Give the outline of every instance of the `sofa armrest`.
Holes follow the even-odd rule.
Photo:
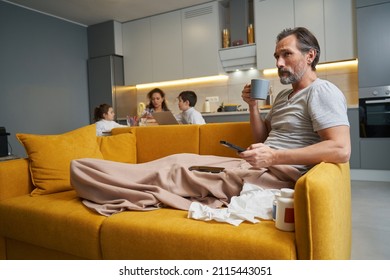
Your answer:
[[[33,188],[29,170],[29,164],[28,159],[15,159],[17,160],[12,160],[0,162],[0,201],[10,198],[27,194],[31,192]]]
[[[349,163],[340,164],[326,163],[320,163],[314,167],[297,181],[295,188],[294,200],[295,214],[295,225],[298,259],[350,259],[351,251],[351,188]]]

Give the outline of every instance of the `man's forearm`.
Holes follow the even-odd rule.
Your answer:
[[[255,143],[263,143],[266,139],[268,135],[268,131],[264,120],[262,120],[258,109],[257,106],[253,106],[249,108],[250,112],[250,120],[252,132],[254,139]]]
[[[275,151],[275,160],[274,164],[286,164],[309,165],[314,165],[322,162],[343,163],[349,161],[350,155],[350,146],[347,144],[341,145],[336,142],[332,140],[326,140],[303,148],[295,149],[279,150]]]

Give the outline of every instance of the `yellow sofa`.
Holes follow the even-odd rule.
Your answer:
[[[197,125],[182,125],[124,128],[114,129],[111,137],[98,137],[94,136],[94,124],[62,135],[52,136],[18,135],[20,141],[25,145],[29,158],[0,162],[0,259],[209,259],[349,259],[351,248],[351,203],[349,164],[320,163],[299,179],[295,187],[295,232],[286,232],[276,229],[273,221],[265,221],[255,224],[245,222],[237,227],[225,223],[200,221],[188,219],[186,211],[165,208],[148,212],[127,211],[107,217],[100,215],[85,207],[67,182],[67,176],[60,182],[59,177],[67,175],[68,169],[57,175],[55,167],[68,166],[70,159],[84,157],[97,152],[97,157],[131,163],[145,162],[175,153],[210,154],[224,156],[236,156],[235,152],[220,145],[218,140],[227,140],[244,147],[248,146],[252,141],[249,122]],[[93,139],[98,151],[94,147],[88,139]]]

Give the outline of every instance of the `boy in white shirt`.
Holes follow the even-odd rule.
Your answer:
[[[178,105],[179,108],[182,112],[176,116],[177,119],[179,123],[186,124],[204,124],[206,123],[203,117],[200,112],[195,109],[194,107],[197,101],[197,97],[194,91],[184,91],[179,94],[178,99],[179,102]]]

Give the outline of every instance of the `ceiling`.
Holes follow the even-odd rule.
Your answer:
[[[114,20],[122,23],[128,21],[153,15],[175,10],[203,3],[210,2],[210,0],[124,0],[3,0],[6,2],[17,5],[57,17],[82,25],[87,26],[103,22],[110,20]]]

